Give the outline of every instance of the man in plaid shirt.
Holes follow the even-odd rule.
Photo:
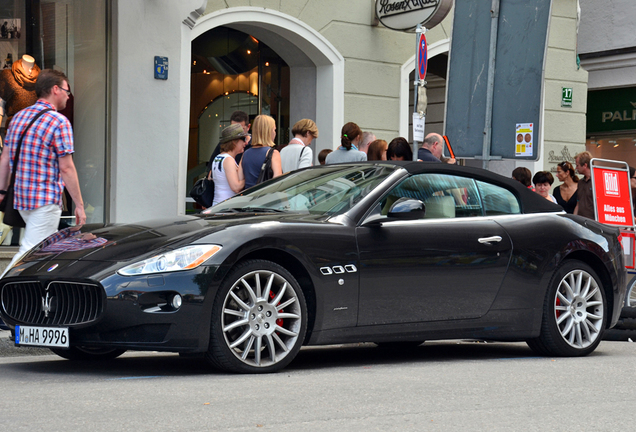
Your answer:
[[[70,92],[67,77],[61,72],[50,69],[41,70],[35,85],[35,89],[38,100],[35,104],[18,112],[12,119],[6,136],[4,150],[0,156],[0,203],[4,198],[10,180],[16,148],[22,134],[37,113],[47,108],[54,109],[45,113],[37,119],[24,136],[16,173],[14,203],[15,208],[19,211],[26,224],[25,232],[19,250],[7,268],[8,270],[30,249],[57,231],[62,210],[62,196],[65,185],[75,204],[76,224],[81,225],[87,222],[76,169],[71,155],[74,151],[72,128],[67,118],[57,112],[65,108]]]

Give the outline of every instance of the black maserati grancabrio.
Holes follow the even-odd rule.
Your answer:
[[[308,168],[268,181],[197,215],[125,225],[88,225],[62,230],[30,251],[0,282],[0,314],[12,330],[17,346],[45,346],[66,359],[111,359],[130,349],[203,354],[212,365],[228,371],[250,373],[279,371],[291,362],[302,345],[368,342],[391,346],[407,346],[437,339],[468,338],[503,341],[525,341],[538,354],[550,356],[578,356],[590,354],[599,344],[605,330],[616,324],[625,296],[626,274],[618,229],[565,213],[560,208],[514,181],[481,169],[418,162],[371,162]]]

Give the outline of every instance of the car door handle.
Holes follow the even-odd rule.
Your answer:
[[[502,237],[500,236],[493,236],[489,237],[479,238],[478,241],[483,244],[489,244],[502,241]]]

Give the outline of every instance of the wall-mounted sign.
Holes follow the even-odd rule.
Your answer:
[[[376,0],[376,14],[380,22],[385,26],[391,29],[403,31],[412,30],[419,24],[429,29],[440,23],[446,16],[452,7],[454,0]]]
[[[562,95],[561,106],[564,107],[572,107],[572,95],[573,91],[572,88],[570,88],[562,87]]]
[[[532,156],[533,152],[532,150],[533,146],[534,128],[532,123],[519,124],[519,122],[516,126],[515,135],[515,156],[520,157],[525,157]]]
[[[168,57],[154,56],[154,79],[168,80]]]
[[[627,87],[614,89],[589,91],[587,99],[587,134],[602,132],[615,131],[636,130],[636,87]]]

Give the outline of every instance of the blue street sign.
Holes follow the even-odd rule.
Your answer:
[[[154,56],[154,79],[168,80],[168,57]]]

